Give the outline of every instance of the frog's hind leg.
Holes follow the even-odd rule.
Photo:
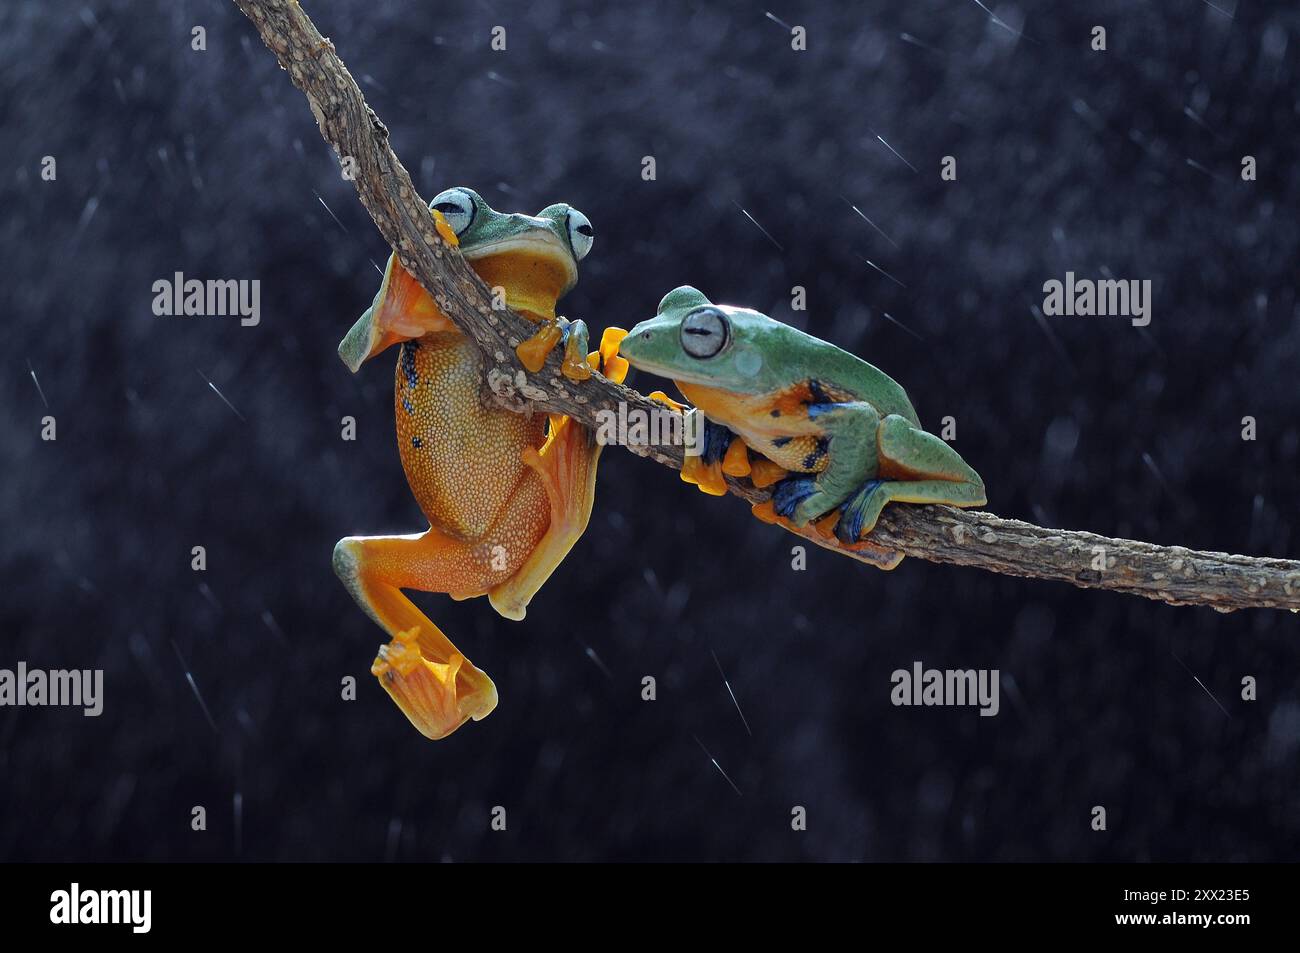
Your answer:
[[[593,506],[597,465],[601,447],[595,440],[591,431],[566,416],[550,415],[548,439],[540,450],[528,446],[522,453],[523,460],[541,480],[549,503],[550,519],[544,534],[516,572],[507,580],[489,590],[489,599],[494,609],[505,618],[519,620],[524,618],[527,604],[566,556],[586,529]]]
[[[877,454],[876,437],[881,416],[868,402],[813,403],[807,409],[809,419],[817,422],[826,436],[804,462],[806,473],[820,459],[826,459],[825,468],[814,476],[791,475],[774,490],[773,497],[777,514],[787,518],[798,528],[825,515],[851,497],[863,478],[875,475]]]
[[[344,538],[335,547],[333,561],[335,571],[361,607],[390,635],[392,641],[380,649],[371,671],[417,729],[433,740],[449,735],[470,719],[480,720],[495,708],[498,694],[490,678],[470,662],[433,623],[401,592],[402,587],[450,593],[457,598],[476,594],[472,582],[490,569],[490,554],[432,528],[423,535]],[[471,587],[458,592],[456,587]]]
[[[881,421],[876,433],[879,458],[878,476],[866,482],[843,506],[835,531],[841,542],[854,543],[873,529],[884,506],[890,502],[927,504],[942,503],[962,507],[980,506],[987,502],[983,481],[950,445],[935,435],[917,428],[902,416],[889,415]]]
[[[506,619],[523,620],[528,604],[587,528],[593,504],[598,460],[602,448],[589,429],[562,415],[550,415],[547,440],[539,451],[529,446],[522,453],[522,458],[542,482],[549,505],[549,522],[545,533],[512,577],[488,591],[493,608]],[[628,332],[611,326],[603,332],[599,349],[585,355],[588,368],[602,371],[613,383],[622,383],[628,371],[629,363],[618,354],[618,344]],[[565,359],[563,367],[565,375],[576,382],[586,378],[572,371],[589,344],[586,323],[578,320],[564,326]]]

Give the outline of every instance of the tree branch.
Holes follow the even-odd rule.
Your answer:
[[[601,409],[616,412],[619,405],[651,414],[666,412],[661,405],[598,374],[578,384],[561,375],[558,349],[538,374],[526,373],[513,348],[531,335],[536,326],[514,312],[493,308],[489,291],[456,250],[438,235],[427,206],[389,144],[388,131],[369,106],[329,40],[323,38],[296,0],[234,0],[307,98],[322,135],[338,154],[355,160],[355,184],[363,204],[404,267],[431,294],[443,312],[477,344],[483,354],[484,386],[494,400],[513,411],[563,413],[595,429]],[[1038,526],[946,506],[894,505],[888,506],[865,547],[852,550],[810,528],[797,534],[808,541],[867,563],[881,562],[879,547],[932,561],[971,566],[1005,574],[1066,582],[1076,586],[1114,590],[1177,605],[1209,605],[1223,612],[1246,607],[1300,608],[1300,562],[1195,551]],[[629,450],[678,470],[683,464],[682,446],[627,444]],[[754,504],[768,500],[770,492],[728,477],[728,491]]]

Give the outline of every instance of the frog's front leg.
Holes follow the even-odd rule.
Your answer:
[[[779,483],[773,493],[775,511],[798,528],[829,512],[850,497],[865,480],[875,476],[877,465],[876,430],[881,417],[871,404],[863,402],[811,404],[808,408],[808,418],[822,429],[827,466],[815,476],[792,476]]]
[[[559,344],[565,347],[562,371],[570,380],[579,381],[589,378],[591,367],[586,363],[587,331],[585,322],[579,321],[570,322],[565,317],[539,318],[526,311],[526,316],[539,321],[541,327],[516,347],[516,354],[529,373],[539,373],[552,350]]]
[[[929,504],[943,503],[961,507],[979,506],[987,503],[983,481],[952,447],[940,438],[916,427],[900,415],[889,415],[882,420],[875,435],[879,457],[878,479],[872,479],[865,483],[844,506],[836,528],[836,536],[844,543],[854,543],[873,529],[884,506],[890,502]]]
[[[425,533],[407,536],[344,538],[335,547],[333,561],[335,571],[360,606],[390,635],[392,641],[380,649],[371,671],[417,729],[434,741],[452,733],[469,719],[481,720],[497,706],[497,691],[490,678],[467,660],[446,635],[401,592],[403,588],[456,593],[455,586],[472,586],[490,564],[491,555],[472,544],[450,537],[433,528]]]

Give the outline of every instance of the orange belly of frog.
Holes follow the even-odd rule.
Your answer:
[[[546,440],[546,416],[527,417],[485,403],[481,395],[481,359],[475,344],[459,332],[439,332],[404,342],[399,349],[395,381],[395,413],[399,453],[411,492],[433,528],[468,544],[440,582],[458,596],[481,594],[514,574],[545,533],[550,521],[547,493],[540,477],[521,460],[525,447],[540,448]]]

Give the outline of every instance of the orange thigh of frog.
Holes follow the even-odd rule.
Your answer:
[[[457,538],[432,525],[425,533],[402,536],[344,538],[334,548],[334,570],[358,603],[394,640],[381,651],[372,670],[415,725],[430,738],[442,738],[470,718],[481,719],[496,706],[496,691],[487,675],[472,665],[434,622],[427,618],[402,590],[411,589],[447,593],[458,599],[494,592],[516,576],[547,533],[551,518],[548,497],[543,478],[530,468],[487,531],[475,538]]]
[[[548,528],[550,517],[546,493],[541,479],[529,471],[499,514],[497,520],[480,535],[473,538],[451,536],[435,526],[423,534],[387,537],[352,538],[348,541],[356,553],[360,575],[394,588],[447,593],[457,598],[467,598],[484,594],[512,577],[535,548]]]
[[[479,354],[473,343],[457,332],[432,334],[403,344],[399,349],[395,383],[395,416],[399,452],[411,491],[432,526],[451,536],[469,540],[480,539],[494,526],[522,485],[533,476],[521,457],[525,447],[539,448],[545,440],[546,416],[525,417],[483,402]],[[543,495],[539,507],[543,515],[548,509]]]

